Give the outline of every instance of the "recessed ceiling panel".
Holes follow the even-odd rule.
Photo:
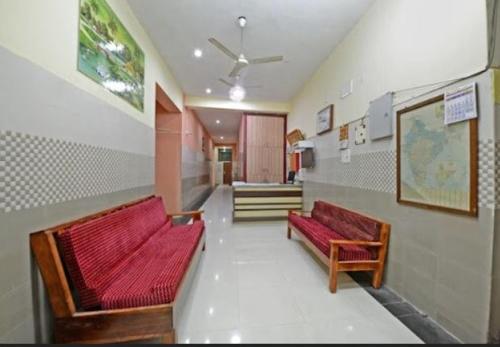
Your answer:
[[[195,108],[194,111],[215,142],[219,144],[233,144],[238,141],[239,129],[241,118],[243,114],[241,111],[225,110],[202,108]],[[216,122],[220,120],[220,124]]]

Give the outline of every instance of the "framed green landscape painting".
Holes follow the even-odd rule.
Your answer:
[[[105,0],[80,0],[79,44],[78,59],[78,70],[110,91],[124,99],[140,111],[144,111],[144,82],[145,60],[144,53]]]

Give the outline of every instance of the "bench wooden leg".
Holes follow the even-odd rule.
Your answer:
[[[381,267],[373,272],[372,287],[376,288],[374,289],[378,289],[381,287],[383,274],[383,270]]]
[[[339,256],[339,247],[334,245],[332,245],[330,251],[330,255],[329,276],[329,288],[331,293],[336,293],[337,289],[338,275],[337,267]]]
[[[383,247],[380,248],[378,254],[378,261],[379,261],[377,269],[373,273],[372,286],[378,290],[382,284],[383,274],[385,263],[387,252],[389,235],[390,231],[390,225],[383,225],[380,236],[380,240],[383,244]]]
[[[173,330],[173,331],[169,333],[162,336],[161,339],[161,343],[164,344],[176,344],[176,337],[175,330]]]
[[[337,289],[338,274],[336,269],[331,267],[330,269],[329,282],[329,288],[331,293],[336,293]]]
[[[287,229],[287,238],[290,239],[291,239],[291,229],[289,226]]]

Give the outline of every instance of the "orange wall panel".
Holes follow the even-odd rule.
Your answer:
[[[202,151],[202,140],[205,139],[205,149],[204,154],[207,159],[212,159],[213,149],[213,142],[208,132],[199,120],[195,113],[190,108],[185,108],[182,115],[182,126],[183,134],[182,141],[183,145],[188,146],[191,150],[196,151]]]
[[[181,152],[182,140],[181,136],[182,120],[182,114],[178,113],[169,113],[157,103],[156,122],[156,152],[155,156],[156,160],[155,171],[155,186],[156,194],[162,196],[166,210],[172,212],[181,210]]]
[[[246,115],[246,171],[247,175],[246,180],[250,183],[284,183],[283,171],[285,158],[284,149],[284,137],[285,117],[258,115]]]

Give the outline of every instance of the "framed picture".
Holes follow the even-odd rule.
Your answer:
[[[398,203],[468,215],[477,216],[478,150],[478,127],[476,119],[448,125],[444,124],[444,96],[442,95],[399,111],[397,115],[397,199]]]
[[[296,142],[304,140],[304,137],[302,133],[299,129],[296,129],[287,134],[287,139],[290,145],[294,145]]]
[[[317,134],[320,135],[328,132],[332,130],[333,129],[334,115],[334,105],[332,104],[320,111],[317,115],[316,126],[317,124]]]
[[[145,56],[142,50],[124,26],[105,0],[80,0],[79,27],[78,70],[114,94],[122,98],[134,107],[140,111],[144,111],[144,90]]]

